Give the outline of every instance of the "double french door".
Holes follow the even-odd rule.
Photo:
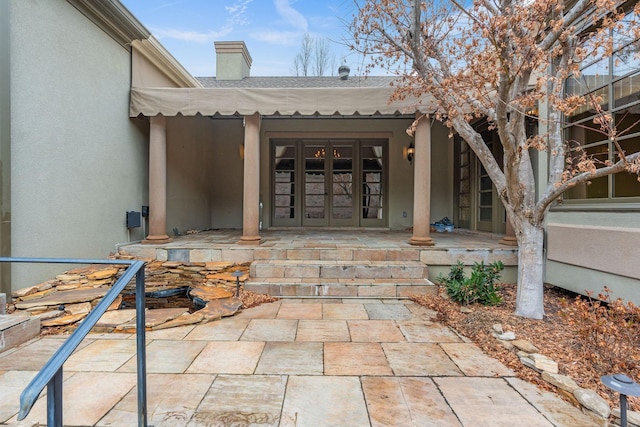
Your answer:
[[[387,140],[368,140],[346,139],[327,140],[315,139],[272,140],[272,225],[280,226],[384,226],[386,221],[385,206],[386,153],[387,147]]]

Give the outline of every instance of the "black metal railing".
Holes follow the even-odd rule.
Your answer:
[[[47,362],[20,395],[20,409],[17,420],[23,420],[29,413],[45,386],[47,386],[47,427],[58,427],[63,425],[63,365],[125,287],[135,276],[136,280],[136,320],[137,366],[138,413],[138,427],[147,427],[146,382],[145,316],[145,261],[132,260],[59,259],[55,258],[22,258],[0,257],[0,262],[23,263],[89,264],[128,265],[126,270],[109,291],[91,311],[78,327]]]

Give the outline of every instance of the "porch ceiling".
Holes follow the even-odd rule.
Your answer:
[[[432,112],[435,108],[433,100],[424,98],[389,102],[394,89],[393,87],[360,87],[356,88],[131,88],[130,117],[159,115],[172,116],[178,115],[191,116],[199,114],[206,116],[219,115],[251,115],[255,113],[268,116],[277,114],[284,115],[335,115],[412,114],[417,111]]]

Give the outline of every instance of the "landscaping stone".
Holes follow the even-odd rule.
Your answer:
[[[202,312],[205,321],[209,321],[219,319],[219,318],[231,316],[237,313],[242,306],[242,301],[235,298],[230,298],[226,299],[219,299],[211,301],[202,309],[197,312]]]
[[[104,279],[111,278],[117,274],[119,269],[115,268],[108,268],[108,269],[96,271],[96,272],[89,274],[85,277],[89,280],[100,280]]]
[[[189,292],[190,296],[200,298],[206,301],[216,300],[214,299],[229,298],[235,294],[227,290],[220,288],[207,286],[191,289]]]
[[[539,352],[538,348],[533,345],[533,344],[526,340],[514,340],[513,339],[512,344],[520,350],[530,354],[533,353],[537,353]]]
[[[65,310],[64,311],[70,314],[88,314],[91,310],[92,308],[91,303],[87,302],[83,302],[85,303],[70,304],[65,306]]]
[[[149,259],[145,268],[145,294],[147,298],[154,298],[159,301],[185,294],[190,288],[192,297],[203,308],[201,314],[187,313],[189,302],[185,300],[185,307],[148,310],[146,317],[146,328],[151,329],[162,329],[175,326],[209,321],[232,315],[238,312],[242,306],[242,302],[233,297],[236,285],[236,277],[231,274],[237,270],[244,271],[239,281],[243,282],[248,279],[248,266],[225,262],[186,262],[175,258],[170,261],[153,260]],[[55,279],[16,291],[13,295],[16,314],[28,315],[42,321],[44,326],[73,326],[90,312],[125,270],[126,266],[96,265],[76,268],[57,275]],[[98,330],[135,332],[135,310],[128,309],[120,310],[124,297],[136,291],[134,282],[127,284],[124,291],[109,307],[96,326]],[[134,259],[125,255],[117,256],[123,259]]]
[[[107,288],[82,288],[77,290],[58,292],[52,294],[36,300],[20,301],[15,304],[16,309],[25,309],[38,306],[56,306],[74,303],[85,302],[94,300],[103,297],[110,290]]]
[[[104,313],[100,320],[96,323],[96,327],[114,328],[122,324],[127,323],[134,319],[136,314],[136,309],[125,309],[123,310],[119,310],[111,311]]]
[[[72,324],[76,322],[85,318],[88,313],[80,313],[78,314],[68,314],[42,321],[41,322],[41,326],[45,327],[62,326]]]
[[[492,328],[495,333],[500,334],[504,333],[503,327],[502,324],[498,323],[496,324],[494,324]]]
[[[515,340],[516,336],[514,332],[510,331],[508,331],[501,334],[494,333],[494,336],[498,339],[504,341],[511,341]]]
[[[201,310],[193,313],[186,312],[175,318],[166,322],[152,327],[151,330],[159,330],[171,328],[181,326],[195,324],[200,322],[204,319],[204,315]]]
[[[542,378],[547,382],[562,390],[572,393],[579,387],[575,381],[571,378],[567,376],[552,372],[544,371],[542,374]]]
[[[557,363],[548,357],[539,353],[534,353],[529,355],[531,360],[532,358],[535,368],[541,371],[545,371],[553,373],[558,373],[558,367]]]
[[[640,427],[640,412],[627,410],[627,421],[628,427]],[[614,408],[611,412],[611,414],[618,423],[620,423],[620,408]]]
[[[573,393],[575,397],[582,406],[600,418],[607,420],[611,412],[611,410],[607,402],[595,392],[591,390],[581,388],[577,388]]]

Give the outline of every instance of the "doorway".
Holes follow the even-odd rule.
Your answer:
[[[356,139],[338,139],[332,140],[314,139],[286,140],[272,140],[272,222],[274,226],[343,226],[347,227],[376,226],[385,226],[386,161],[387,139],[360,140]]]

